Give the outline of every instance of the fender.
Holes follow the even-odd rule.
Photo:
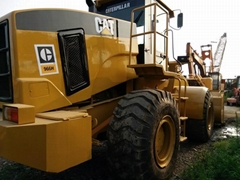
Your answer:
[[[222,91],[211,91],[212,98],[214,107],[214,118],[215,116],[214,122],[217,123],[223,124],[225,123],[224,116],[224,92]]]
[[[203,114],[204,102],[206,93],[208,90],[208,88],[204,87],[187,86],[186,93],[186,97],[188,97],[188,99],[186,103],[186,116],[190,119],[199,119],[199,120],[203,119]],[[181,88],[181,94],[183,94],[183,92],[184,88]]]

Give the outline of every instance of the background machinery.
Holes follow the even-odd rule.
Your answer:
[[[178,71],[180,62],[170,62],[168,56],[168,28],[169,18],[174,18],[174,11],[161,1],[137,0],[122,1],[104,0],[98,0],[94,3],[90,0],[86,0],[90,12],[62,9],[31,9],[14,11],[0,18],[0,103],[1,107],[0,134],[0,156],[7,159],[41,170],[49,172],[59,172],[91,159],[93,144],[99,140],[99,135],[106,134],[108,146],[109,163],[114,175],[121,179],[166,179],[171,176],[176,160],[180,141],[186,140],[186,121],[188,117],[195,120],[202,127],[195,129],[199,134],[200,140],[207,141],[210,136],[208,122],[213,119],[212,96],[208,88],[204,87],[189,86],[189,81]],[[178,16],[178,29],[182,26],[182,12]]]
[[[224,87],[225,91],[231,91],[235,85],[236,81],[236,79],[234,78],[227,78],[229,79],[225,79],[225,89]]]
[[[187,64],[189,73],[187,79],[190,86],[203,86],[208,88],[210,92],[211,96],[211,102],[212,110],[214,115],[208,119],[207,124],[209,130],[209,134],[213,133],[212,132],[214,123],[223,124],[225,123],[224,118],[224,80],[222,80],[222,76],[220,72],[219,73],[220,69],[224,52],[226,45],[227,37],[225,32],[221,37],[218,44],[214,57],[212,55],[212,45],[205,45],[201,46],[201,56],[191,47],[190,43],[187,43],[186,50],[186,56],[179,56],[178,59],[182,64]],[[197,140],[204,136],[201,135],[201,133],[197,132],[196,129],[201,129],[200,127],[202,126],[200,122],[195,120],[191,118],[187,115],[189,117],[187,121],[187,136],[191,139]]]
[[[226,86],[226,93],[225,91],[226,101],[227,105],[233,105],[233,104],[237,106],[239,106],[240,104],[240,76],[238,76],[234,79],[228,79],[228,86]]]

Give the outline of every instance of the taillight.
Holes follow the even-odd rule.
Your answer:
[[[3,111],[2,109],[3,115],[3,120],[8,120],[14,122],[18,124],[22,124],[33,123],[35,122],[35,107],[31,105],[21,104],[4,104],[3,107]]]
[[[8,120],[18,123],[18,108],[10,107],[6,107],[5,105],[3,112],[3,118],[6,120]]]

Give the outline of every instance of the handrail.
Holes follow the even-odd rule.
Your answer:
[[[130,39],[129,56],[129,65],[131,65],[132,51],[132,38],[140,36],[144,36],[149,34],[153,34],[154,38],[153,39],[153,64],[156,64],[156,36],[157,34],[165,38],[166,39],[166,43],[165,48],[166,46],[166,57],[168,57],[168,15],[169,11],[165,10],[168,9],[165,7],[164,6],[162,2],[160,3],[163,7],[162,7],[157,3],[153,3],[140,7],[138,7],[132,10],[131,19],[130,35]],[[152,6],[154,6],[154,11],[153,24],[152,24],[154,28],[153,30],[145,31],[147,32],[133,34],[134,15],[134,13],[137,11],[151,7]],[[166,29],[165,34],[158,32],[156,28],[157,18],[157,7],[166,13]],[[167,69],[167,65],[168,63],[169,62],[165,63],[165,69]],[[168,62],[168,58],[166,59]],[[143,25],[146,26],[146,25],[147,24]]]

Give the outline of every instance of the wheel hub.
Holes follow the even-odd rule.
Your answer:
[[[173,121],[171,117],[167,115],[163,117],[158,126],[155,137],[155,144],[154,142],[155,148],[155,152],[154,152],[156,163],[162,168],[166,167],[170,162],[174,151],[174,148],[176,140],[175,138],[176,138],[175,126]]]

